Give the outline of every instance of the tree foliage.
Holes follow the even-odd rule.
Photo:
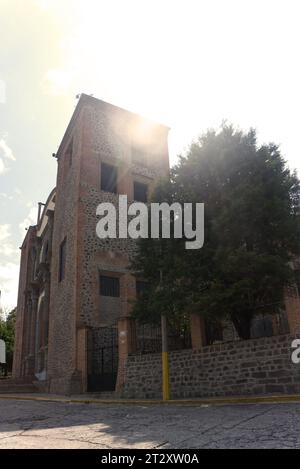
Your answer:
[[[156,321],[163,310],[173,320],[187,315],[192,312],[201,314],[213,321],[219,318],[230,318],[241,338],[249,338],[252,318],[259,313],[274,313],[282,306],[285,286],[294,281],[298,270],[291,264],[300,253],[300,185],[296,173],[289,170],[276,144],[257,146],[255,130],[244,133],[224,124],[221,131],[209,131],[192,144],[185,156],[181,156],[178,164],[171,172],[170,180],[160,182],[153,196],[153,201],[181,202],[203,202],[205,206],[205,243],[201,250],[185,250],[184,239],[157,240],[145,239],[139,241],[137,253],[132,262],[132,269],[149,282],[149,288],[137,301],[134,308],[135,315],[145,321]],[[159,278],[159,269],[163,274],[163,282]]]
[[[0,339],[4,340],[6,344],[6,348],[7,360],[8,369],[12,368],[13,355],[14,345],[15,332],[16,312],[16,308],[12,309],[7,315],[2,314],[0,317]]]

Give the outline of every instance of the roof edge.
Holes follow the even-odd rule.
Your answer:
[[[154,125],[163,129],[167,132],[169,132],[170,128],[169,126],[160,123],[134,112],[110,103],[95,97],[82,93],[79,98],[79,100],[73,113],[70,120],[62,139],[56,154],[57,159],[60,155],[71,132],[76,120],[79,113],[85,104],[91,104],[94,106],[102,106],[100,105],[108,106],[116,110],[124,112],[136,117],[142,119],[146,120]]]

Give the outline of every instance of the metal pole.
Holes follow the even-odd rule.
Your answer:
[[[161,319],[162,341],[162,371],[163,393],[163,400],[169,400],[170,396],[169,387],[169,359],[168,355],[167,336],[167,323],[166,316],[162,314]]]
[[[169,400],[170,396],[169,385],[169,365],[168,346],[167,323],[167,319],[164,313],[162,313],[161,318],[161,323],[162,345],[162,384],[163,400]],[[162,270],[160,270],[160,284],[162,287]]]

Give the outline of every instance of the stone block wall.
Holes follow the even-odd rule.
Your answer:
[[[77,362],[76,347],[76,314],[78,253],[77,244],[78,196],[80,160],[82,153],[82,113],[78,114],[76,124],[68,127],[60,148],[57,154],[58,162],[57,183],[52,244],[50,304],[49,325],[48,369],[49,392],[67,394],[80,390],[78,373],[76,369]],[[65,238],[66,242],[65,276],[60,282],[59,278],[59,257],[60,247]],[[72,146],[72,160],[70,165],[68,153],[69,146]]]
[[[134,182],[147,183],[150,194],[154,183],[158,178],[169,174],[168,142],[168,127],[148,121],[130,112],[86,95],[81,96],[56,154],[58,166],[52,238],[48,246],[48,260],[50,264],[49,323],[47,390],[53,393],[67,394],[85,391],[87,386],[87,372],[90,365],[87,350],[87,330],[112,325],[121,317],[129,315],[131,308],[129,301],[135,294],[135,281],[128,269],[130,256],[136,248],[135,241],[130,239],[99,239],[96,235],[96,207],[101,202],[110,202],[116,205],[118,201],[118,194],[101,191],[101,163],[112,164],[118,169],[117,193],[127,195],[130,203],[134,197]],[[26,282],[31,280],[28,258],[28,243],[23,249],[16,340],[18,351],[15,355],[14,376],[20,376],[24,367],[28,368],[28,361],[22,365],[22,356],[32,342],[25,344],[26,330],[25,318],[29,319],[24,294]],[[120,298],[101,298],[99,288],[99,274],[119,277],[120,281]],[[66,247],[64,276],[60,279],[60,251],[63,241]],[[35,326],[35,320],[30,320],[30,325]]]
[[[31,279],[29,276],[30,275],[32,259],[30,257],[30,252],[35,240],[35,235],[36,231],[34,227],[30,227],[27,232],[21,248],[21,259],[19,279],[18,298],[18,302],[16,318],[15,335],[15,349],[13,361],[13,368],[12,373],[14,378],[19,378],[24,375],[24,359],[27,354],[27,344],[26,338],[30,322],[25,292]]]
[[[171,398],[212,397],[218,396],[292,393],[300,393],[300,364],[293,364],[291,360],[292,349],[291,344],[296,335],[282,335],[244,341],[224,343],[204,347],[200,350],[186,350],[170,352],[170,388]],[[147,354],[145,355],[129,355],[126,362],[124,396],[128,398],[161,398],[161,390],[162,386],[161,377],[161,354]]]
[[[127,194],[129,204],[133,199],[133,182],[136,180],[149,184],[149,189],[160,176],[168,174],[168,167],[167,129],[156,126],[151,130],[152,152],[150,164],[146,167],[141,164],[132,164],[132,146],[136,126],[135,115],[124,110],[97,100],[88,98],[83,110],[83,119],[79,186],[78,203],[78,231],[77,254],[78,263],[77,282],[77,322],[88,327],[96,327],[108,325],[116,320],[120,315],[116,304],[107,305],[107,299],[100,300],[99,293],[99,273],[109,275],[115,271],[120,277],[128,272],[129,259],[136,247],[135,241],[129,238],[105,239],[99,239],[96,234],[96,224],[99,219],[96,215],[96,209],[99,204],[105,202],[118,206],[118,194]],[[101,191],[101,166],[102,162],[114,165],[118,170],[117,194]],[[154,143],[159,146],[153,148]]]

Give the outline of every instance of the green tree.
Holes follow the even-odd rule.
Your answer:
[[[16,311],[16,307],[7,314],[3,314],[0,318],[0,339],[4,340],[6,344],[6,348],[7,360],[8,369],[11,370],[12,366],[13,357],[14,343],[15,333]]]
[[[240,337],[245,339],[250,337],[251,322],[256,313],[274,313],[282,306],[285,286],[294,281],[298,270],[293,269],[291,263],[300,253],[300,187],[297,175],[288,169],[278,147],[273,144],[257,146],[255,130],[244,133],[224,124],[220,132],[209,131],[191,145],[186,156],[180,157],[179,164],[172,170],[170,180],[166,182],[161,181],[154,195],[155,201],[203,202],[205,206],[205,246],[199,250],[184,250],[184,240],[142,240],[132,264],[134,270],[140,272],[151,286],[146,294],[137,301],[134,309],[136,316],[149,321],[159,316],[161,309],[165,307],[170,318],[188,314],[192,312],[202,314],[213,321],[223,318],[231,319]],[[159,288],[158,269],[163,271],[163,287]],[[163,244],[165,249],[155,249],[157,243]]]

